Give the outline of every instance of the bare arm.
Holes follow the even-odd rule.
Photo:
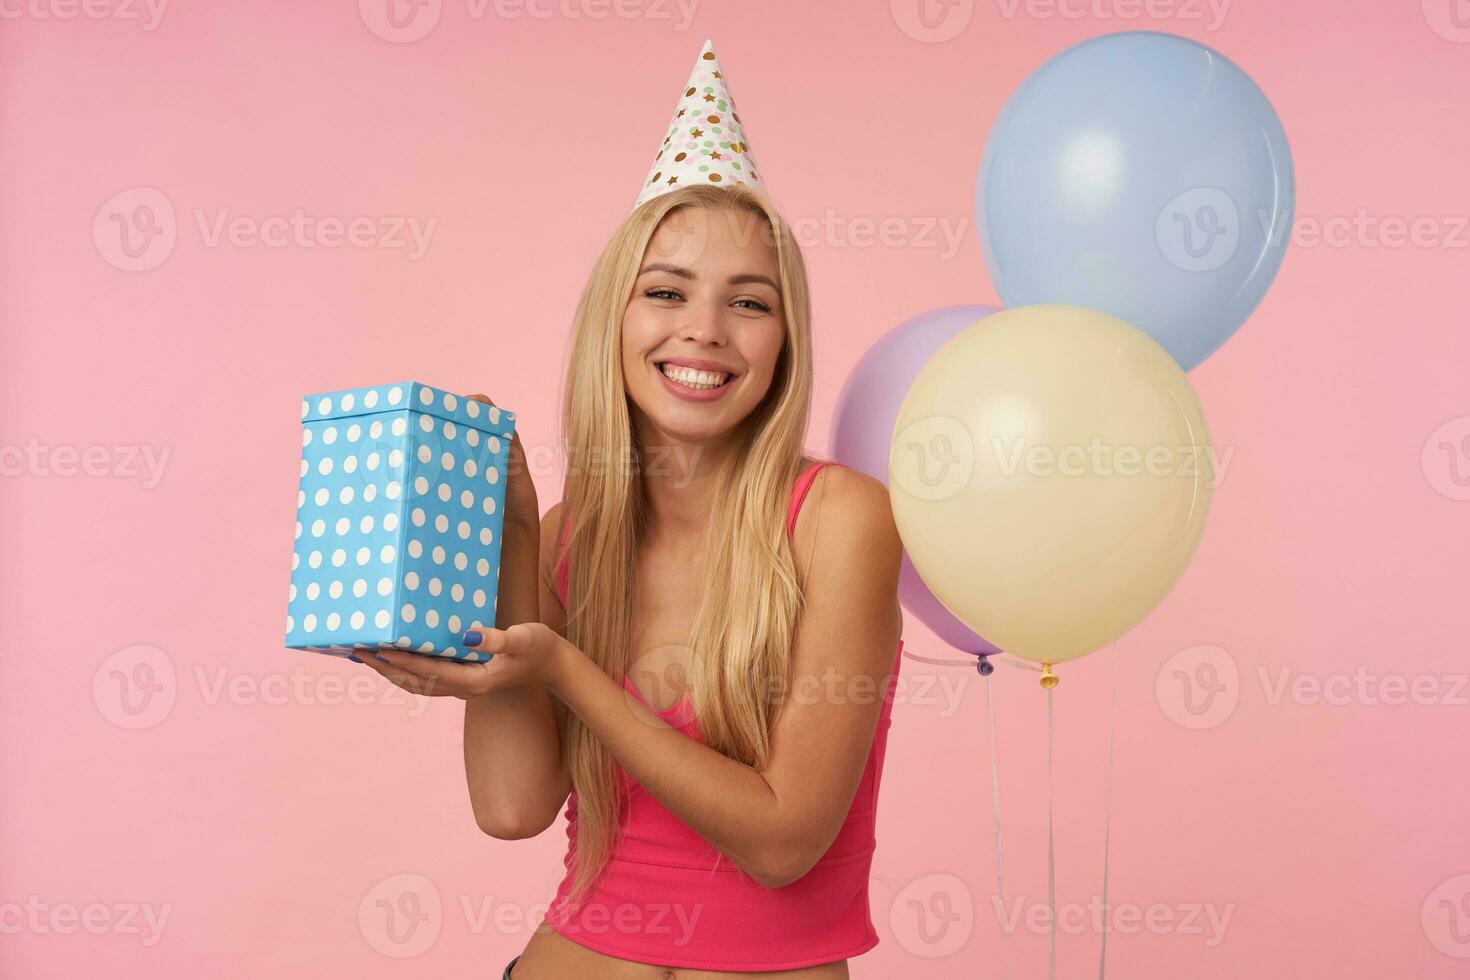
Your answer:
[[[798,557],[811,545],[811,560],[805,576],[806,602],[794,649],[794,681],[775,723],[771,764],[762,772],[730,759],[670,728],[566,641],[548,638],[554,663],[547,682],[640,784],[666,807],[767,888],[780,887],[802,877],[829,848],[849,811],[870,751],[902,627],[896,599],[901,545],[883,485],[853,470],[833,467],[822,471],[819,507],[803,507],[796,538]]]
[[[488,834],[503,839],[518,839],[538,835],[553,823],[572,786],[563,760],[560,733],[565,707],[549,694],[544,684],[538,682],[501,688],[466,700],[464,730],[464,756],[469,794],[478,826]],[[559,635],[565,634],[565,614],[551,583],[562,507],[558,503],[542,519],[539,529],[534,523],[504,530],[496,627],[503,630],[520,623],[543,623]]]

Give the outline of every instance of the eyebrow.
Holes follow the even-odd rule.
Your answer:
[[[686,268],[666,263],[652,263],[640,269],[639,276],[652,272],[665,272],[675,276],[693,281],[698,279],[695,273]],[[728,284],[735,285],[754,283],[762,283],[768,285],[779,294],[781,289],[778,284],[768,276],[757,274],[742,274],[729,277]]]

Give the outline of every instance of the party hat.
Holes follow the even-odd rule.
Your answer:
[[[706,40],[679,102],[665,138],[635,204],[635,208],[651,198],[680,187],[701,184],[720,186],[741,183],[764,189],[724,74],[714,52],[712,42]]]

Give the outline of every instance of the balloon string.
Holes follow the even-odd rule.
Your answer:
[[[1048,809],[1047,874],[1048,908],[1049,912],[1048,961],[1048,980],[1056,980],[1056,906],[1055,887],[1054,806],[1053,760],[1054,736],[1053,711],[1053,689],[1047,688],[1047,767]]]
[[[1011,975],[1008,936],[1004,915],[1006,905],[1004,883],[1001,811],[998,775],[997,743],[993,699],[993,684],[987,681],[986,686],[992,781],[992,805],[994,832],[997,895],[1001,911],[1001,932],[1004,980],[1010,980]]]
[[[1117,680],[1116,642],[1114,640],[1109,653],[1111,677],[1110,700],[1110,713],[1105,791],[1105,824],[1101,904],[1103,915],[1099,964],[1099,980],[1105,980],[1107,940],[1110,929],[1110,916],[1108,902],[1110,835],[1111,825],[1111,806],[1113,793],[1116,718]]]

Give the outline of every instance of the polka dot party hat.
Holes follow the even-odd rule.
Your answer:
[[[659,195],[693,183],[723,186],[739,183],[764,189],[724,74],[710,41],[706,40],[678,104],[672,121],[635,204],[634,208]]]

